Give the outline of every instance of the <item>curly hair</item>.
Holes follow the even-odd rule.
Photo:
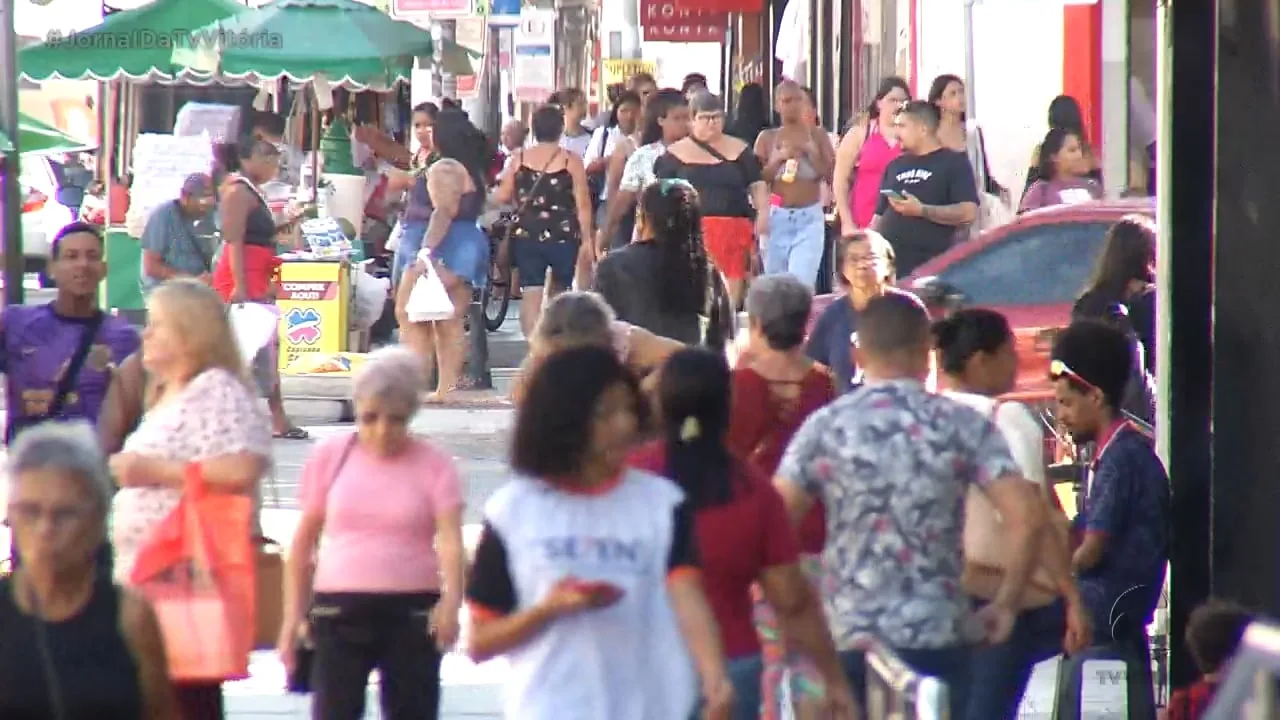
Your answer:
[[[659,250],[662,287],[656,288],[660,302],[666,311],[675,313],[704,312],[708,293],[708,263],[703,244],[701,230],[701,214],[697,190],[682,180],[660,180],[647,186],[641,195],[639,207],[646,226],[651,232]]]

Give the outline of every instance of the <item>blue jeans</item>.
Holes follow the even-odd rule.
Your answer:
[[[1060,653],[1065,627],[1065,605],[1059,600],[1046,607],[1025,611],[1019,615],[1010,638],[1004,643],[997,645],[984,645],[974,648],[968,707],[963,717],[969,720],[1011,720],[1017,716],[1017,710],[1035,665]]]
[[[760,654],[728,660],[727,667],[729,678],[732,683],[735,695],[734,711],[731,717],[735,720],[755,720],[759,718],[762,701],[761,686],[761,678],[763,670],[763,662]]]
[[[756,720],[760,717],[762,704],[761,681],[763,662],[760,654],[727,660],[727,675],[733,687],[735,698],[731,720]],[[700,700],[689,720],[699,720],[702,716],[702,701]]]
[[[816,285],[819,268],[822,262],[825,236],[825,220],[822,205],[816,204],[811,206],[798,208],[772,207],[769,233],[764,253],[764,270],[766,274],[790,273],[812,288]]]
[[[936,678],[946,684],[949,698],[949,717],[955,719],[964,717],[963,710],[967,707],[972,665],[972,648],[963,646],[950,648],[924,649],[890,648],[902,661],[916,673]],[[868,671],[864,651],[845,651],[838,654],[857,701],[865,707]]]

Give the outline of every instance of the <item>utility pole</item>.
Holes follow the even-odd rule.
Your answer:
[[[21,305],[24,300],[23,276],[24,272],[24,257],[21,228],[22,200],[20,185],[18,111],[18,94],[17,39],[15,29],[16,15],[15,0],[0,0],[0,78],[11,79],[0,84],[0,130],[9,138],[14,151],[3,159],[4,167],[0,175],[0,205],[3,209],[3,217],[0,221],[0,244],[4,255],[5,305]]]

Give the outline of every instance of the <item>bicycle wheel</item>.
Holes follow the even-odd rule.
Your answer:
[[[494,262],[490,266],[490,279],[481,295],[481,300],[485,318],[485,326],[488,331],[493,332],[501,328],[506,318],[510,302],[510,286],[509,279]]]

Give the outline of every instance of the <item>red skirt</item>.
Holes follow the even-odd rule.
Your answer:
[[[244,244],[243,249],[246,300],[262,300],[271,297],[274,282],[279,280],[279,269],[282,263],[275,253],[273,248]],[[230,247],[224,249],[214,269],[212,277],[212,286],[224,300],[229,302],[234,293],[235,283],[230,262]]]
[[[749,272],[751,252],[755,242],[754,227],[751,219],[739,217],[703,217],[701,223],[704,247],[708,256],[716,268],[729,280],[738,280],[746,278]]]

